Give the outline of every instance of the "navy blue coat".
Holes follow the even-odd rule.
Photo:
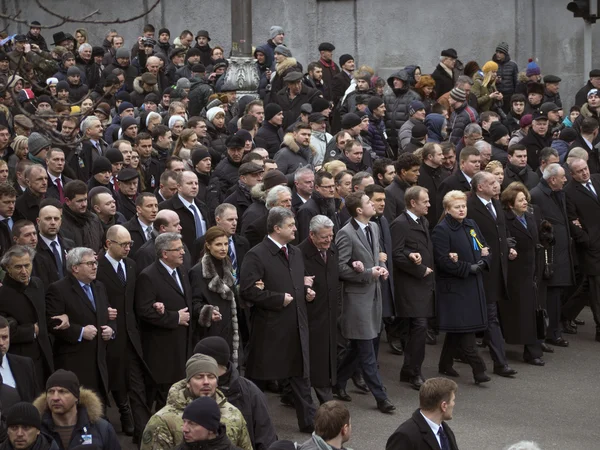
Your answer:
[[[487,309],[482,274],[470,274],[471,265],[483,260],[489,269],[489,257],[482,257],[479,245],[474,244],[471,233],[473,229],[481,245],[486,246],[482,233],[476,223],[470,219],[464,219],[462,223],[457,221],[447,214],[444,219],[434,228],[432,235],[436,277],[436,308],[440,331],[463,333],[482,331],[487,328]],[[448,253],[458,253],[458,262],[452,262]]]

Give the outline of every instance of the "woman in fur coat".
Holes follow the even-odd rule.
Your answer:
[[[231,350],[231,359],[234,365],[237,366],[241,349],[238,325],[238,319],[236,299],[236,280],[237,276],[228,255],[229,249],[229,238],[225,231],[218,227],[212,227],[205,233],[205,245],[204,254],[200,262],[191,269],[189,276],[192,291],[193,317],[198,321],[200,338],[211,336],[220,336],[228,342]]]

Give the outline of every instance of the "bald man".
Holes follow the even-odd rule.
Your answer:
[[[169,209],[163,209],[158,212],[153,223],[154,232],[152,238],[143,244],[134,256],[137,267],[137,274],[141,273],[141,271],[156,261],[156,256],[154,242],[155,237],[162,233],[171,232],[180,233],[182,229],[179,216],[177,213]],[[184,243],[185,250],[184,261],[182,269],[186,275],[193,265],[190,252]]]
[[[127,229],[120,225],[114,225],[107,230],[105,243],[106,253],[98,259],[97,280],[101,281],[105,286],[109,302],[109,318],[116,319],[117,329],[116,338],[108,342],[106,358],[109,378],[109,388],[119,410],[122,429],[127,435],[139,439],[150,416],[150,411],[146,405],[146,396],[144,382],[144,376],[147,369],[143,361],[142,348],[134,310],[134,300],[136,277],[136,266],[134,261],[128,257],[131,247],[131,236]]]
[[[71,240],[60,235],[60,231],[62,223],[62,211],[54,206],[48,205],[41,208],[37,218],[38,236],[38,242],[36,248],[36,253],[33,263],[33,275],[41,279],[46,291],[52,283],[60,280],[67,274],[66,267],[66,255],[68,251],[75,247],[75,243]]]

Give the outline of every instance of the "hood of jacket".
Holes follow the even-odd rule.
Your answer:
[[[262,65],[266,68],[268,68],[272,67],[273,63],[273,50],[267,45],[263,45],[256,47],[256,48],[254,52],[254,56],[256,59],[256,52],[258,51],[262,52],[265,56],[265,63]]]
[[[409,80],[409,76],[405,70],[400,70],[396,72],[395,72],[388,77],[387,79],[387,83],[389,87],[393,90],[394,90],[393,83],[393,78],[397,78],[403,81],[405,85],[406,91],[410,87],[406,85]]]
[[[281,147],[288,147],[292,152],[297,153],[302,149],[300,147],[294,139],[293,135],[294,134],[290,133],[285,134],[285,135],[281,145]],[[308,146],[308,147],[313,155],[316,154],[316,149],[311,145]]]
[[[410,86],[413,87],[417,84],[416,83],[415,76],[414,75],[417,69],[421,70],[420,66],[416,65],[409,65],[403,68],[403,70],[408,74]]]
[[[297,61],[294,57],[290,57],[285,59],[279,63],[276,64],[276,71],[280,76],[287,70],[293,68],[297,66]]]
[[[82,387],[80,389],[79,406],[85,408],[91,423],[94,423],[101,419],[103,414],[103,406],[102,402],[97,394],[91,390]],[[47,395],[44,391],[38,398],[34,400],[33,404],[38,410],[42,416],[47,412],[50,412],[47,402]]]
[[[141,95],[145,94],[154,93],[160,96],[159,88],[158,87],[158,83],[153,86],[153,88],[152,92],[144,91],[142,84],[141,76],[139,76],[134,79],[133,84],[134,89],[137,93]]]
[[[444,137],[442,132],[446,119],[442,114],[432,113],[426,116],[424,123],[427,127],[428,131],[428,136],[430,137],[439,139],[439,142],[443,141]]]
[[[588,103],[586,103],[581,107],[580,111],[580,114],[585,118],[591,117],[595,117],[597,118],[599,116],[598,111],[595,111],[591,110]]]

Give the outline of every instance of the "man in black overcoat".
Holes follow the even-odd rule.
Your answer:
[[[31,256],[34,252],[27,246],[14,246],[3,256],[3,268],[6,272],[0,291],[0,315],[5,317],[9,320],[12,345],[10,349],[10,353],[32,359],[35,367],[36,381],[40,390],[44,388],[46,379],[54,370],[54,363],[52,349],[46,325],[46,316],[45,289],[40,279],[31,276],[32,270]]]
[[[166,404],[167,395],[171,385],[185,377],[185,364],[193,349],[192,339],[194,324],[189,322],[192,308],[192,294],[187,275],[182,270],[184,247],[179,233],[164,233],[156,237],[155,244],[157,260],[140,273],[136,282],[135,305],[140,327],[144,359],[151,373],[154,384],[147,389],[148,407],[156,400],[156,411]],[[157,351],[157,349],[168,349],[168,351]]]
[[[311,291],[305,288],[304,278],[305,268],[301,252],[295,247],[287,244],[294,240],[296,231],[294,215],[288,208],[274,207],[269,212],[267,223],[267,235],[262,242],[247,253],[241,270],[240,291],[243,300],[252,305],[251,330],[246,368],[246,373],[249,378],[257,380],[279,380],[288,379],[291,387],[299,427],[301,431],[306,432],[313,430],[315,408],[313,404],[310,391],[309,346],[309,334],[306,303],[305,298],[310,298]],[[261,279],[264,284],[263,290],[256,285]]]
[[[96,280],[97,270],[96,255],[92,249],[77,246],[67,254],[67,275],[61,280],[50,285],[46,297],[46,304],[49,330],[56,338],[54,345],[55,363],[56,368],[73,371],[83,385],[95,391],[106,405],[108,398],[108,374],[106,362],[107,341],[113,339],[116,334],[116,325],[113,320],[109,320],[109,307],[106,290],[103,284]],[[69,328],[62,330],[57,329],[53,316],[58,316],[66,313],[70,324]]]
[[[135,262],[127,257],[131,247],[131,236],[123,226],[115,225],[107,230],[106,243],[106,253],[98,258],[98,272],[97,279],[103,283],[107,291],[110,307],[116,310],[116,321],[119,332],[108,344],[107,361],[109,380],[109,388],[118,407],[123,431],[128,435],[133,435],[138,442],[150,417],[150,411],[146,405],[145,376],[150,373],[144,362],[140,335],[134,309],[136,278]]]
[[[33,402],[41,392],[41,388],[36,379],[36,373],[34,363],[31,358],[14,354],[9,354],[10,344],[10,326],[8,321],[5,317],[0,317],[0,366],[3,372],[2,379],[3,383],[16,389],[22,401]]]
[[[438,208],[441,203],[437,197],[439,188],[441,184],[450,174],[444,169],[442,164],[444,159],[443,152],[440,145],[435,143],[428,143],[423,146],[422,156],[423,160],[420,170],[417,184],[427,189],[430,203],[430,207],[426,216],[431,232],[439,220],[442,213]]]
[[[135,206],[136,204],[136,214],[123,225],[129,232],[133,243],[130,254],[133,259],[138,250],[151,238],[153,230],[153,223],[158,212],[158,202],[154,194],[147,192],[143,192],[136,197]]]
[[[455,382],[447,378],[431,378],[425,382],[420,393],[420,408],[413,413],[412,417],[400,425],[388,439],[385,450],[458,450],[456,439],[452,430],[446,422],[452,419],[455,402],[457,387]]]
[[[301,242],[308,238],[309,234],[309,225],[313,217],[317,215],[326,215],[334,224],[334,235],[339,229],[339,225],[337,219],[334,196],[335,192],[335,185],[334,178],[329,172],[318,172],[315,177],[315,188],[309,199],[304,204],[300,206],[296,213],[298,224],[298,238]]]
[[[421,367],[424,360],[428,319],[435,316],[435,286],[433,248],[426,216],[430,203],[427,190],[420,186],[413,186],[406,191],[405,198],[407,209],[391,223],[391,231],[393,248],[390,257],[393,263],[395,281],[394,285],[396,309],[399,317],[409,320],[408,337],[404,351],[404,363],[400,373],[400,379],[407,382],[414,388],[418,390],[424,382],[421,372]]]
[[[580,269],[585,278],[584,282],[589,285],[589,303],[592,310],[596,327],[596,334],[595,339],[600,342],[600,219],[600,174],[591,175],[586,161],[577,158],[570,165],[572,180],[566,185],[565,190],[567,202],[567,212],[568,218],[571,223],[571,232],[577,245]]]
[[[467,146],[460,152],[459,161],[459,170],[457,170],[443,181],[439,187],[437,195],[438,209],[440,213],[444,211],[442,206],[443,198],[448,191],[457,190],[464,192],[468,192],[472,189],[470,183],[473,176],[480,171],[480,163],[481,159],[479,150],[474,147]]]
[[[508,259],[515,259],[517,255],[515,249],[509,249],[507,238],[508,234],[501,204],[495,197],[500,191],[500,186],[495,176],[488,172],[479,172],[472,177],[472,193],[467,202],[467,217],[476,222],[490,250],[491,264],[489,270],[483,273],[483,281],[487,307],[488,327],[484,334],[484,341],[488,345],[494,364],[494,373],[501,376],[507,377],[514,376],[517,372],[509,367],[505,351],[504,341],[498,315],[498,304],[506,300],[507,294]]]
[[[314,277],[312,287],[316,295],[314,300],[306,303],[309,331],[310,367],[310,380],[313,387],[321,404],[333,399],[331,387],[336,384],[337,370],[337,338],[338,296],[339,281],[337,251],[332,247],[335,226],[333,221],[324,215],[316,215],[311,220],[309,226],[309,237],[298,246],[303,256],[306,275]]]

